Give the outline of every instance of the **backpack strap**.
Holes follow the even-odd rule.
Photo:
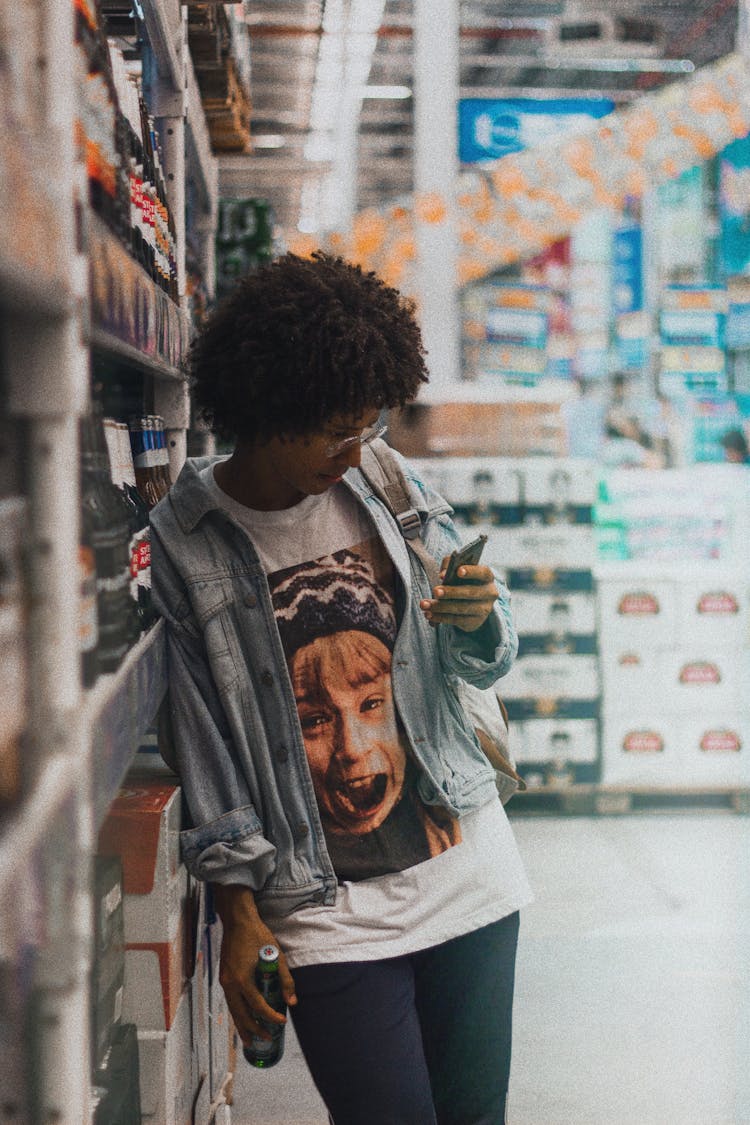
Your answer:
[[[422,523],[420,515],[412,503],[401,465],[385,441],[377,440],[361,447],[361,460],[360,469],[376,495],[386,506],[396,520],[407,545],[419,559],[432,586],[439,581],[439,566],[427,550],[421,537]]]

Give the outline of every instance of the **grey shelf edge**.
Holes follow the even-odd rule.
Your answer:
[[[2,254],[0,258],[0,304],[6,309],[22,314],[25,319],[40,317],[59,319],[71,315],[75,307],[75,302],[71,291],[65,282],[54,278],[49,279],[41,278],[24,266]]]
[[[142,737],[154,719],[166,691],[166,648],[163,622],[159,621],[131,650],[120,668],[111,675],[100,678],[88,694],[86,701],[87,725],[91,733],[91,754],[90,771],[95,829],[99,828],[126,775]]]
[[[187,376],[183,370],[168,363],[159,357],[149,355],[133,345],[129,344],[110,332],[99,328],[92,328],[87,335],[86,342],[90,348],[125,360],[149,372],[156,377],[170,380],[184,382]]]
[[[191,56],[187,52],[186,63],[187,105],[187,124],[194,155],[194,169],[203,194],[204,202],[208,211],[212,211],[218,192],[218,163],[212,151],[208,128]]]
[[[181,29],[180,6],[172,0],[152,0],[142,7],[148,37],[156,59],[158,72],[160,76],[169,80],[175,90],[181,90],[183,82],[183,77],[177,40]],[[176,19],[170,21],[170,10],[176,14]]]
[[[34,788],[17,811],[3,823],[0,829],[0,904],[7,893],[12,892],[17,879],[24,877],[18,868],[25,869],[30,857],[49,833],[50,825],[66,804],[70,802],[80,788],[83,778],[83,762],[69,754],[60,753],[52,756],[44,765]]]

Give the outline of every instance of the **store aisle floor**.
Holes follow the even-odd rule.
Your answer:
[[[509,1125],[740,1125],[750,1121],[750,1070],[746,1064],[750,1033],[750,819],[736,815],[685,815],[612,818],[516,818],[514,827],[536,894],[536,903],[524,912],[518,965],[514,1053]],[[266,1074],[241,1067],[236,1080],[232,1125],[327,1125],[327,1118],[292,1036],[283,1064]]]

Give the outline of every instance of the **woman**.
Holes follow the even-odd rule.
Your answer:
[[[336,1125],[477,1125],[504,1121],[509,1070],[513,984],[519,909],[531,899],[529,889],[489,765],[450,685],[457,677],[486,688],[508,670],[518,648],[506,590],[487,566],[465,567],[462,586],[433,588],[410,554],[393,517],[358,470],[362,445],[382,435],[381,412],[410,401],[426,378],[421,341],[411,305],[370,273],[320,253],[308,261],[289,254],[247,278],[205,324],[192,353],[195,401],[217,434],[234,442],[231,456],[188,460],[170,494],[152,513],[153,578],[157,605],[166,619],[169,665],[169,712],[190,825],[182,833],[182,857],[194,874],[212,883],[223,930],[220,979],[243,1042],[282,1020],[261,998],[252,979],[259,948],[271,941],[279,946],[282,985],[306,1060]],[[447,504],[404,467],[427,549],[441,561],[459,544]]]

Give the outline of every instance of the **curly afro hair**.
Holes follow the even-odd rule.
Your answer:
[[[415,397],[421,383],[428,381],[423,346],[412,303],[373,274],[337,257],[317,251],[310,260],[288,253],[242,279],[232,293],[211,313],[191,347],[190,364],[195,405],[211,430],[224,440],[239,440],[250,444],[277,436],[317,432],[336,414],[360,415],[369,409],[402,406]]]

